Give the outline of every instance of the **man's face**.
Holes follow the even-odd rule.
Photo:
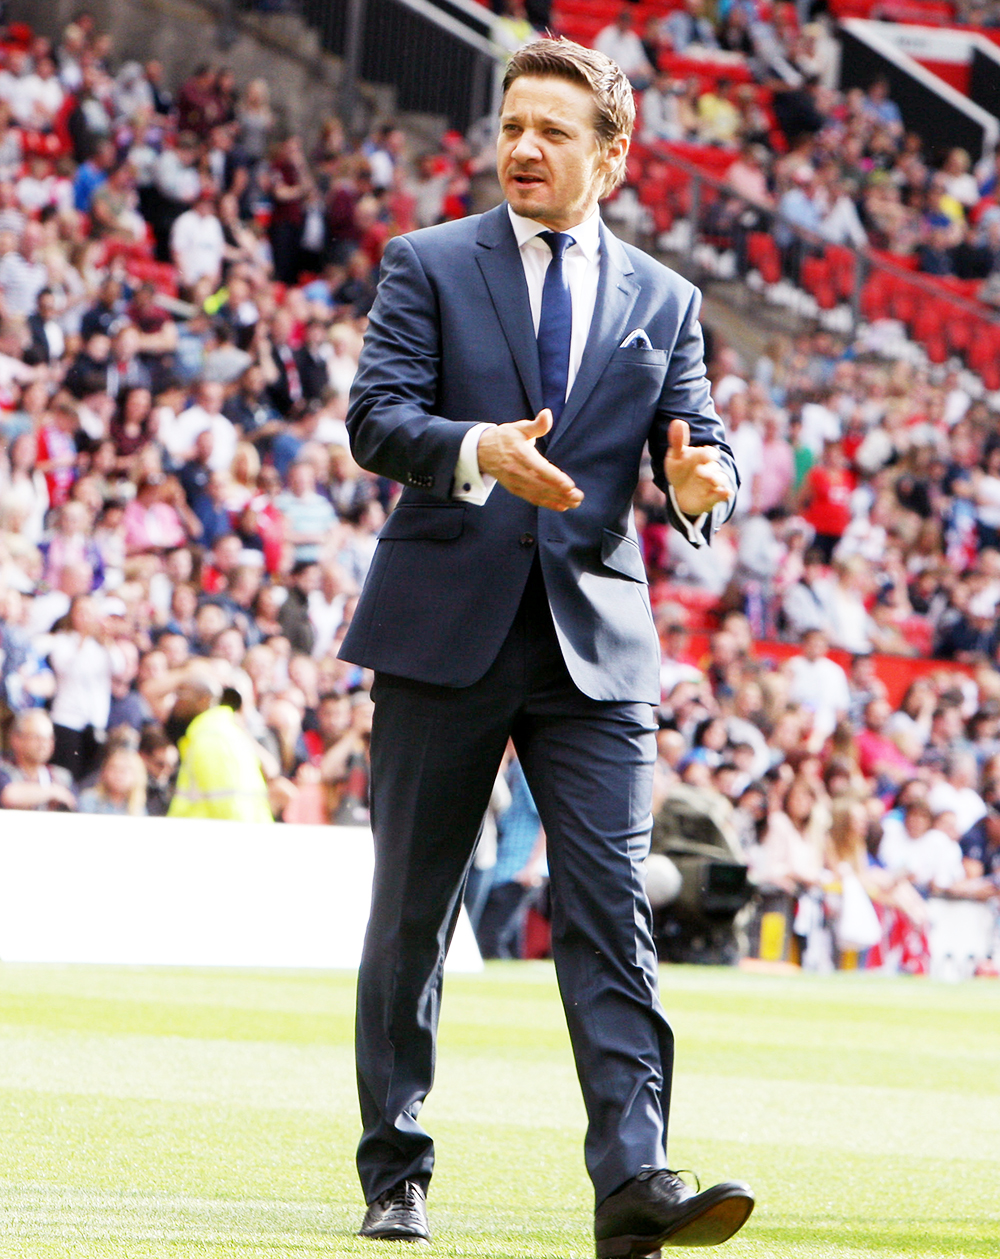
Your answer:
[[[803,640],[803,652],[807,660],[815,661],[826,655],[828,645],[825,635],[817,631],[810,631]]]
[[[596,205],[604,184],[604,178],[628,144],[622,137],[606,151],[601,148],[594,125],[595,111],[592,96],[585,87],[559,78],[524,75],[513,81],[503,101],[498,149],[498,175],[506,198],[514,212],[561,232],[578,224],[588,217]]]
[[[25,719],[21,729],[15,729],[11,735],[11,742],[15,760],[19,765],[33,769],[47,764],[54,751],[54,738],[51,724],[47,718],[32,715]]]

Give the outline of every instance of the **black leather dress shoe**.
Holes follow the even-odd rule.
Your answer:
[[[374,1239],[422,1243],[429,1242],[430,1236],[424,1190],[417,1182],[404,1180],[378,1197],[369,1205],[358,1236]]]
[[[655,1254],[661,1247],[708,1246],[726,1241],[742,1227],[753,1210],[754,1198],[748,1186],[741,1182],[723,1182],[702,1192],[693,1191],[674,1172],[650,1168],[644,1170],[601,1203],[595,1214],[596,1259],[634,1259]]]

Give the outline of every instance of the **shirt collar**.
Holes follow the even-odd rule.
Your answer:
[[[576,244],[590,262],[596,260],[600,253],[600,216],[598,207],[595,207],[591,214],[581,223],[568,230],[568,234],[572,235]],[[508,204],[507,210],[519,249],[548,229],[536,221],[516,214]]]

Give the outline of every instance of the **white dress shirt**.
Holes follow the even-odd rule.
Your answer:
[[[599,280],[601,250],[599,209],[595,208],[585,221],[567,230],[575,242],[566,248],[563,257],[564,272],[570,291],[572,310],[572,328],[567,380],[568,397],[582,361],[593,317]],[[537,335],[540,320],[544,280],[552,255],[549,245],[540,239],[541,233],[551,230],[537,221],[517,214],[508,205],[507,210],[518,246],[526,281],[534,330]],[[478,444],[483,431],[496,425],[485,423],[474,425],[462,441],[453,479],[452,498],[481,507],[495,486],[495,478],[480,472],[478,460]],[[694,520],[681,513],[671,486],[671,502],[681,519],[686,522],[689,541],[695,546],[705,545],[701,531],[706,513]]]

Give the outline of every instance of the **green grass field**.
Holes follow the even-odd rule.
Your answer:
[[[0,965],[0,1256],[75,1257],[396,1255],[401,1248],[354,1238],[363,1207],[352,1164],[358,1128],[351,1053],[353,977],[340,974],[178,971]],[[704,1181],[741,1176],[755,1186],[759,1207],[744,1231],[722,1251],[733,1259],[1000,1256],[1000,983],[977,981],[954,987],[853,975],[774,977],[725,970],[669,968],[662,973],[664,1002],[679,1037],[671,1141],[671,1165],[697,1169]],[[483,977],[450,979],[446,986],[437,1087],[423,1115],[438,1141],[439,1162],[430,1202],[436,1255],[589,1257],[591,1200],[582,1165],[583,1114],[550,966],[531,963],[491,967]]]

